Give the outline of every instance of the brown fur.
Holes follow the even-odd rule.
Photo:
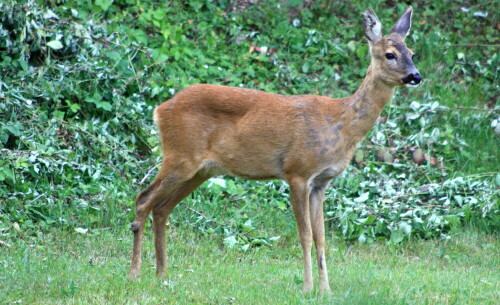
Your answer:
[[[370,9],[365,14],[365,30],[369,38],[372,60],[365,79],[358,90],[350,97],[338,99],[309,95],[287,96],[246,89],[203,84],[191,85],[155,109],[154,118],[160,133],[163,152],[163,161],[161,170],[153,183],[137,197],[136,218],[132,225],[134,244],[131,271],[131,278],[139,275],[143,230],[147,216],[152,210],[153,216],[158,276],[165,276],[166,268],[165,241],[165,223],[172,209],[204,181],[215,175],[231,175],[249,179],[284,179],[289,183],[292,203],[304,256],[304,291],[313,289],[311,258],[311,245],[315,242],[319,271],[320,290],[329,290],[329,286],[324,247],[324,232],[323,205],[324,193],[331,179],[339,175],[347,166],[351,159],[356,146],[373,125],[384,107],[393,95],[395,86],[402,85],[402,79],[415,69],[411,60],[411,53],[402,40],[403,34],[392,34],[387,39],[372,31],[377,25],[378,19]],[[399,60],[388,60],[383,56],[387,52],[397,53]]]

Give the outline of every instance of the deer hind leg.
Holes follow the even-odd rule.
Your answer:
[[[329,185],[329,181],[323,182],[314,185],[309,196],[311,227],[312,225],[312,232],[316,250],[318,264],[319,278],[319,287],[320,291],[325,292],[330,291],[327,268],[325,257],[325,234],[323,210],[324,195],[327,187]]]
[[[179,171],[169,170],[164,164],[160,173],[152,183],[142,192],[136,197],[136,215],[135,219],[131,225],[131,229],[134,234],[134,241],[130,273],[129,278],[133,279],[139,276],[141,264],[141,256],[143,239],[144,225],[150,212],[152,211],[155,206],[163,201],[173,193],[186,181],[190,179],[193,175],[186,174]]]
[[[208,177],[198,174],[189,180],[181,184],[174,192],[153,208],[153,218],[154,238],[156,262],[157,271],[156,272],[157,277],[166,279],[167,262],[165,238],[166,222],[171,212],[176,205],[204,182]]]
[[[312,270],[311,259],[312,235],[311,222],[309,204],[309,191],[306,179],[294,177],[290,179],[287,179],[290,186],[291,198],[292,205],[296,220],[298,229],[299,238],[302,246],[304,267],[304,277],[303,292],[310,292],[313,288]]]

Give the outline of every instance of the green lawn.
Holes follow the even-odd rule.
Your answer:
[[[185,304],[430,304],[495,304],[500,297],[500,243],[498,238],[471,230],[461,233],[449,242],[432,240],[410,242],[401,246],[387,246],[383,244],[340,244],[329,239],[328,258],[332,294],[326,295],[301,293],[302,267],[300,249],[296,240],[283,241],[273,248],[265,247],[244,252],[223,249],[220,238],[201,237],[193,232],[175,228],[170,231],[171,242],[168,246],[170,268],[168,283],[155,280],[153,248],[150,234],[145,246],[142,278],[137,281],[128,281],[127,276],[132,238],[128,232],[103,231],[101,235],[89,236],[58,232],[46,235],[33,245],[20,241],[8,248],[2,248],[0,276],[0,304],[7,304]]]

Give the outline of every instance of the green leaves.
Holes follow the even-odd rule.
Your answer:
[[[416,177],[398,174],[405,171],[409,167],[395,168],[389,169],[384,163],[376,174],[370,167],[364,167],[362,171],[358,171],[356,175],[362,175],[362,181],[357,189],[349,186],[355,184],[348,181],[357,181],[352,169],[348,169],[346,174],[334,181],[333,188],[329,189],[327,199],[325,204],[328,217],[335,220],[332,226],[338,228],[345,239],[357,239],[363,242],[372,242],[380,238],[394,244],[399,243],[412,236],[428,238],[437,237],[448,238],[451,232],[457,232],[464,222],[475,220],[485,221],[492,224],[497,221],[499,212],[498,195],[494,188],[494,181],[487,181],[461,177],[444,180],[439,183],[421,185],[415,184]],[[329,198],[337,198],[330,202]]]
[[[363,193],[358,197],[354,199],[354,202],[358,203],[362,203],[368,200],[369,196],[369,192],[364,192],[366,193]]]
[[[35,1],[3,3],[0,12],[0,67],[3,71],[0,86],[0,212],[2,233],[27,235],[50,229],[55,224],[73,229],[126,224],[133,215],[133,198],[140,188],[139,183],[152,178],[161,153],[157,132],[151,120],[152,108],[190,84],[198,82],[240,86],[285,94],[317,94],[337,97],[349,95],[358,87],[369,63],[368,48],[361,29],[356,23],[365,7],[361,2],[347,5],[343,1],[332,2],[326,11],[318,1],[293,16],[276,9],[278,2],[265,1],[235,13],[226,11],[226,4],[208,1],[164,2],[98,0],[94,1],[70,1],[54,6]],[[380,240],[398,244],[415,237],[429,238],[450,235],[466,221],[476,220],[494,224],[499,207],[497,189],[500,184],[497,153],[498,106],[494,105],[500,57],[493,46],[497,36],[495,26],[484,26],[490,20],[474,19],[447,25],[439,10],[457,14],[439,3],[425,10],[427,22],[412,26],[411,46],[419,56],[418,66],[427,82],[417,90],[398,89],[392,106],[384,111],[385,120],[378,122],[356,155],[356,166],[335,180],[328,192],[325,206],[330,226],[344,238],[368,243]],[[295,234],[287,185],[280,182],[251,183],[243,180],[214,178],[187,199],[191,208],[203,214],[205,218],[190,210],[174,212],[173,224],[191,226],[202,234],[216,234],[227,247],[245,251],[263,245],[273,245],[282,234]],[[390,9],[379,14],[385,24],[394,21]],[[375,151],[383,150],[377,162]],[[441,53],[434,50],[451,45]],[[479,33],[471,36],[471,27]],[[301,1],[291,1],[292,7]]]
[[[453,112],[428,96],[416,101],[411,101],[407,107],[395,101],[400,106],[392,107],[389,111],[391,118],[382,117],[380,122],[375,125],[367,142],[362,143],[363,158],[355,156],[358,169],[355,176],[350,167],[345,174],[334,181],[333,189],[329,190],[331,197],[336,198],[327,209],[329,217],[333,218],[332,227],[337,227],[345,239],[356,239],[362,242],[372,242],[380,238],[392,244],[401,243],[408,239],[417,237],[430,238],[447,238],[459,231],[463,223],[474,221],[487,222],[492,226],[497,223],[498,203],[499,198],[495,191],[495,175],[487,174],[485,179],[472,176],[463,176],[453,171],[453,158],[468,145],[453,132],[453,127],[443,123]],[[367,223],[367,215],[376,217],[376,221]],[[391,165],[385,157],[389,151],[391,155]],[[474,158],[472,154],[468,154],[470,159]]]
[[[393,244],[397,244],[403,241],[404,237],[404,233],[400,230],[399,229],[397,230],[392,231],[390,238],[390,243]]]
[[[6,181],[11,184],[12,183],[13,183],[14,178],[14,174],[9,163],[6,161],[0,160],[0,181]]]
[[[2,130],[3,132],[7,132],[17,137],[18,137],[22,134],[23,126],[20,122],[17,121],[13,123],[3,123],[2,121]]]
[[[96,5],[101,8],[101,9],[105,11],[109,9],[113,3],[115,1],[113,0],[95,0],[95,5]]]
[[[62,43],[60,41],[56,40],[52,40],[52,41],[47,42],[47,46],[48,46],[53,49],[56,50],[62,49],[63,47]]]
[[[302,72],[304,73],[308,73],[310,68],[310,64],[307,62],[305,62],[302,66]]]
[[[92,96],[90,96],[85,98],[85,102],[89,103],[93,103],[98,109],[102,109],[106,111],[112,111],[112,105],[108,102],[102,100],[103,98],[102,96],[97,93],[96,93]]]
[[[238,241],[236,235],[231,235],[228,237],[224,238],[224,245],[229,249],[233,249],[238,243]]]

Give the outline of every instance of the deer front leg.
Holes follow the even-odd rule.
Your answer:
[[[187,181],[182,183],[175,191],[162,202],[155,206],[153,210],[153,218],[154,238],[156,262],[157,266],[156,273],[157,277],[163,279],[167,280],[167,273],[166,275],[167,267],[166,242],[165,238],[166,222],[174,207],[182,200],[192,192],[208,178],[207,176],[197,174],[194,177]]]
[[[325,236],[324,221],[323,208],[324,194],[329,182],[325,182],[314,186],[311,192],[309,201],[310,207],[310,212],[312,231],[313,237],[315,244],[318,263],[319,277],[319,288],[321,292],[326,292],[330,291],[325,253]]]
[[[294,178],[287,179],[290,186],[291,200],[297,224],[299,238],[302,246],[304,269],[304,277],[303,292],[310,292],[313,288],[313,284],[311,260],[312,234],[311,228],[309,204],[309,192],[307,182],[307,180],[299,177],[292,177]]]
[[[141,265],[141,258],[143,238],[144,229],[144,225],[148,215],[150,211],[144,211],[144,209],[138,208],[136,214],[137,214],[136,218],[132,224],[131,229],[134,235],[133,247],[132,254],[131,267],[129,277],[129,279],[136,279],[139,277]]]
[[[141,257],[143,240],[144,226],[149,214],[158,203],[166,199],[179,183],[179,175],[176,174],[164,175],[159,174],[157,178],[143,191],[136,197],[136,215],[135,219],[131,225],[131,229],[134,234],[134,241],[132,253],[131,267],[129,277],[131,280],[139,277],[141,265]],[[159,228],[159,225],[154,226]]]

